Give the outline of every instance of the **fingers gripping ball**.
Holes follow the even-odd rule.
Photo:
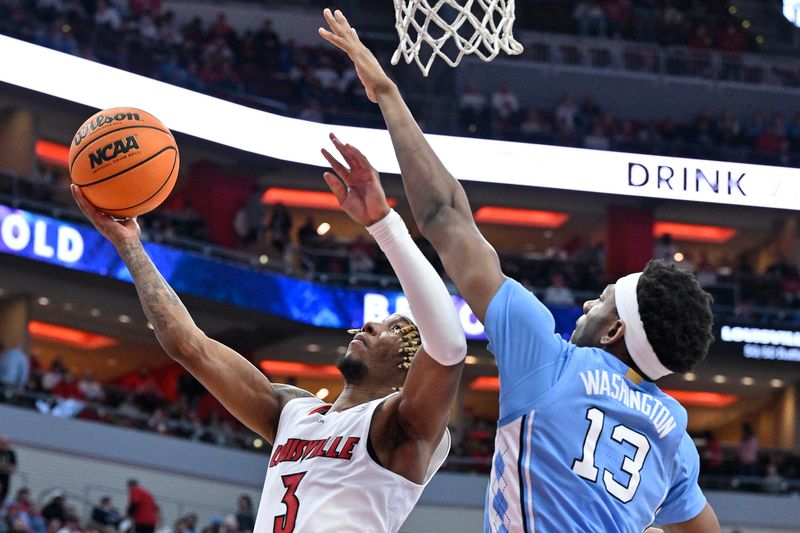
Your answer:
[[[157,118],[146,112],[135,108],[119,107],[104,110],[90,117],[77,131],[70,145],[69,168],[72,181],[80,187],[88,201],[105,213],[120,218],[142,215],[158,207],[168,196],[174,187],[178,174],[180,158],[176,142],[170,131]]]

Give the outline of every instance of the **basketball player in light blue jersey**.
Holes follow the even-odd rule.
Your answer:
[[[650,262],[642,273],[632,274],[607,287],[597,299],[587,302],[569,343],[554,332],[554,317],[532,293],[502,273],[497,254],[476,227],[466,195],[429,146],[395,86],[340,12],[323,12],[331,31],[320,28],[320,35],[350,56],[370,100],[379,104],[390,133],[413,214],[424,236],[433,244],[452,280],[483,324],[498,366],[500,383],[500,416],[486,507],[484,531],[493,533],[640,532],[657,523],[667,532],[719,532],[719,523],[698,486],[699,457],[686,431],[687,412],[654,383],[670,372],[686,372],[705,357],[712,339],[710,299],[692,276],[659,262]]]

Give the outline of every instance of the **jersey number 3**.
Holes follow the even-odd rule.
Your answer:
[[[626,441],[637,450],[632,458],[626,455],[620,468],[631,477],[627,486],[622,484],[615,480],[613,474],[605,469],[603,473],[603,482],[607,491],[613,496],[625,504],[633,499],[641,481],[640,473],[650,449],[650,444],[646,436],[620,424],[614,427],[610,438],[621,444]],[[587,411],[586,416],[590,423],[583,445],[583,458],[574,461],[572,469],[578,476],[593,482],[597,482],[598,469],[595,465],[595,456],[597,444],[602,431],[605,415],[600,409],[592,407]]]
[[[281,476],[281,479],[286,489],[287,489],[281,501],[285,505],[287,510],[285,514],[274,517],[274,533],[291,533],[294,531],[300,503],[295,493],[306,472],[302,472],[295,474]]]

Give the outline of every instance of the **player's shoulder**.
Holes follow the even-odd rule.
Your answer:
[[[303,389],[291,385],[281,384],[273,384],[273,387],[280,399],[280,403],[284,407],[291,402],[295,403],[299,401],[304,404],[308,404],[325,405],[325,403],[314,395]]]

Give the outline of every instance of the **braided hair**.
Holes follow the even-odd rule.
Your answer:
[[[397,330],[400,334],[402,343],[399,350],[403,357],[402,361],[397,367],[407,371],[410,367],[414,356],[421,346],[421,340],[418,328],[410,319],[403,317],[410,323],[404,326],[398,325],[393,326],[392,330]],[[363,327],[356,329],[348,329],[347,333],[352,335],[363,332]]]

